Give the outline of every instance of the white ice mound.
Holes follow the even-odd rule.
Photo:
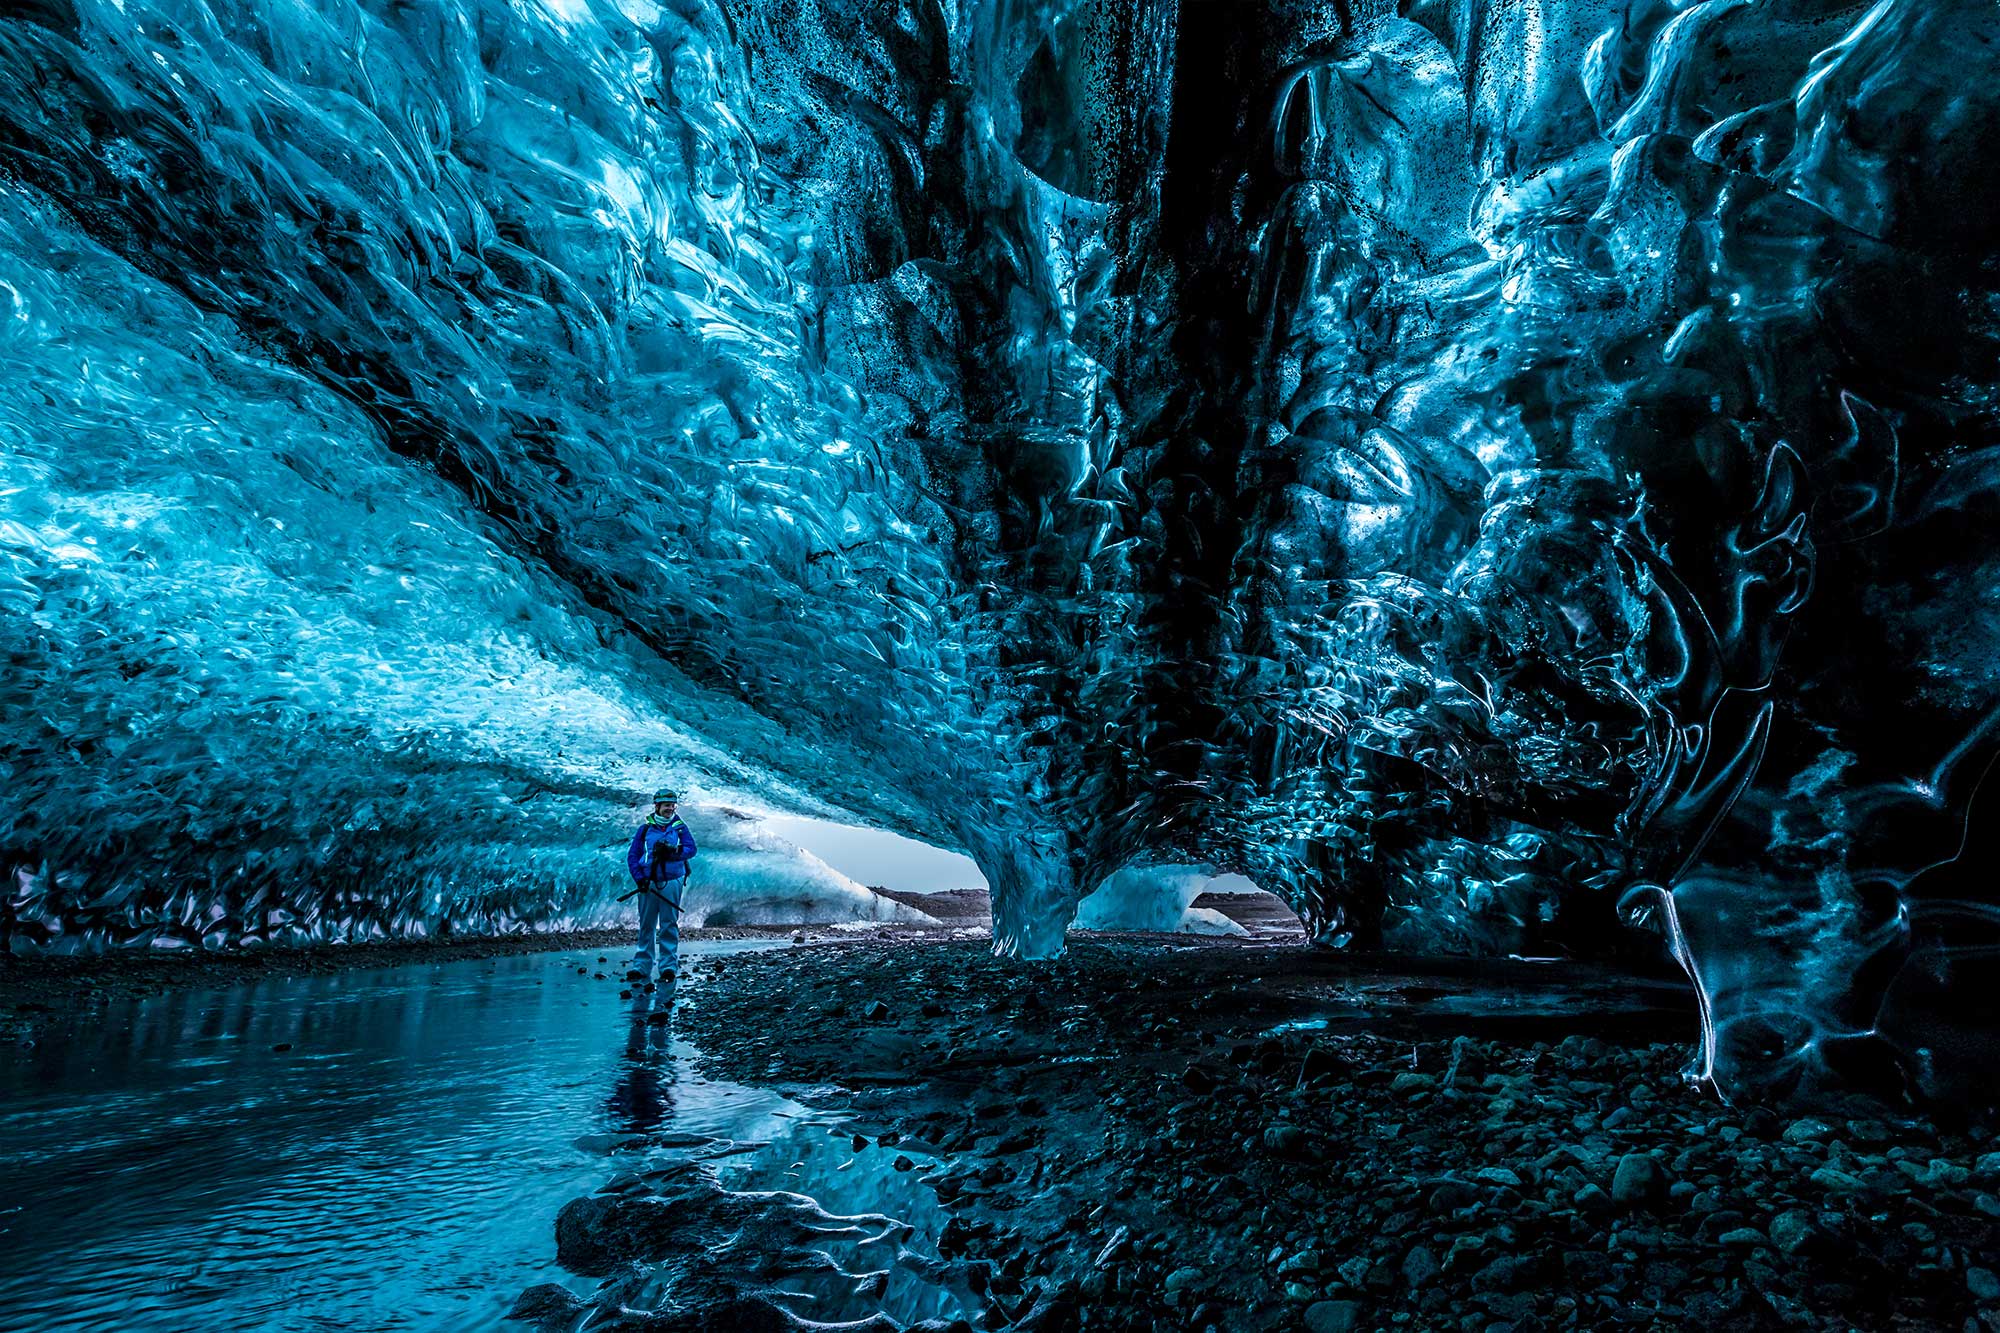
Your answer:
[[[700,847],[683,905],[683,927],[875,922],[938,925],[933,917],[874,891],[843,874],[806,849],[775,832],[762,816],[727,806],[689,806],[684,815]]]
[[[1217,875],[1212,867],[1194,864],[1163,864],[1128,867],[1113,873],[1080,903],[1074,925],[1076,929],[1149,931],[1244,936],[1250,932],[1218,911],[1190,906]]]

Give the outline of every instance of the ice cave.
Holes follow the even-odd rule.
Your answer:
[[[1160,1329],[2000,1329],[2000,537],[2000,4],[1968,0],[0,0],[0,1310],[25,1329]]]

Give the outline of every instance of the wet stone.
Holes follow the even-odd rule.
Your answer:
[[[533,1323],[538,1328],[552,1331],[571,1328],[588,1307],[587,1303],[573,1292],[557,1283],[542,1283],[524,1290],[516,1300],[506,1316],[509,1320]]]
[[[1358,1302],[1347,1300],[1322,1300],[1309,1305],[1305,1313],[1305,1327],[1309,1333],[1352,1333],[1361,1327],[1362,1307]]]

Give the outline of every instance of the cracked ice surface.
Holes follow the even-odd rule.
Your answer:
[[[1962,976],[2000,945],[1985,844],[1952,862],[1994,747],[1995,270],[1995,11],[1982,0],[1280,0],[1254,7],[1125,0],[558,4],[36,0],[0,29],[0,606],[7,646],[4,827],[23,930],[192,939],[542,922],[603,911],[630,802],[661,780],[728,802],[868,820],[972,853],[991,883],[1000,949],[1051,953],[1082,897],[1121,872],[1188,863],[1249,874],[1331,943],[1601,956],[1650,922],[1699,980],[1715,1023],[1699,1062],[1784,1088],[1835,1077],[1963,1092],[1965,1032],[1993,1029]]]

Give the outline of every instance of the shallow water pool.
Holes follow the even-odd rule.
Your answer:
[[[119,1002],[85,1018],[51,1022],[34,1046],[0,1050],[0,1327],[42,1330],[518,1330],[503,1317],[525,1286],[557,1280],[586,1295],[595,1286],[554,1266],[554,1217],[563,1204],[620,1174],[689,1152],[717,1158],[727,1185],[808,1193],[833,1212],[883,1211],[913,1224],[921,1247],[937,1206],[910,1172],[892,1173],[882,1151],[847,1152],[843,1126],[772,1091],[704,1079],[693,1071],[694,1050],[654,1021],[650,997],[624,999],[596,953],[565,952],[282,979]],[[901,1288],[902,1318],[933,1312],[932,1295]],[[755,942],[689,944],[687,961],[752,946]],[[683,987],[681,1006],[702,1003],[699,974]]]

